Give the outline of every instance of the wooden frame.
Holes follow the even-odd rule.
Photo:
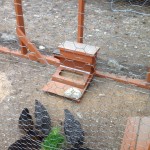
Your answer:
[[[77,38],[78,36],[77,41],[79,43],[83,43],[83,36],[84,22],[84,16],[85,4],[85,0],[78,0],[78,5],[79,3],[78,8],[78,34]]]
[[[22,7],[22,0],[14,0],[14,4],[15,8],[16,16],[17,27],[16,30],[21,48],[20,51],[13,51],[5,47],[0,46],[0,52],[14,55],[19,57],[26,58],[32,60],[37,61],[43,64],[51,64],[56,66],[59,67],[62,63],[65,58],[65,57],[69,57],[71,60],[74,56],[74,54],[68,51],[68,54],[67,52],[60,49],[61,51],[65,56],[46,56],[41,54],[33,43],[30,42],[26,35],[24,25],[24,21]],[[74,69],[79,69],[79,67],[81,71],[85,71],[89,72],[91,75],[91,77],[89,81],[88,78],[85,82],[84,90],[82,90],[84,94],[84,92],[88,86],[89,82],[91,81],[94,76],[94,75],[103,78],[107,78],[120,82],[127,84],[132,84],[139,87],[147,89],[150,89],[150,69],[148,70],[147,75],[145,80],[143,80],[127,78],[124,76],[118,76],[114,74],[106,73],[96,70],[96,60],[95,62],[96,57],[94,56],[90,57],[83,53],[84,54],[80,53],[84,59],[88,58],[90,65],[87,63],[83,63],[86,61],[80,61],[79,59],[74,60],[74,63],[78,64],[78,66],[74,66],[69,63],[69,60],[64,62],[66,67],[71,67]],[[78,27],[77,42],[79,43],[83,43],[83,37],[84,21],[84,17],[85,1],[83,0],[78,0],[78,5],[79,3],[78,10]],[[67,84],[71,83],[73,86],[73,82],[66,82],[64,79],[63,83],[64,82]],[[82,66],[83,65],[86,67],[82,68]],[[81,55],[80,54],[79,51],[77,54]],[[57,80],[59,76],[57,74]],[[94,58],[94,61],[90,61],[93,60]],[[59,93],[59,92],[60,91],[56,92]]]
[[[150,121],[150,117],[129,117],[127,121],[127,123],[124,134],[120,150],[150,150],[150,140],[149,136],[150,132],[150,125],[149,127]]]

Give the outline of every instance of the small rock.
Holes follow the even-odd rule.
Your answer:
[[[41,45],[42,46],[39,46],[40,51],[41,50],[44,50],[45,48],[45,47]]]
[[[133,56],[133,53],[131,53],[130,56]]]
[[[104,97],[106,95],[104,94],[99,94],[100,97]]]
[[[95,29],[96,33],[97,32],[101,31],[99,29]]]
[[[99,119],[96,119],[97,124],[99,121]]]
[[[64,93],[64,94],[66,97],[76,99],[76,100],[80,98],[82,95],[81,91],[76,88],[71,88],[67,89]]]
[[[77,112],[77,116],[81,119],[83,118],[81,113]]]
[[[88,35],[88,37],[92,37],[92,35]]]
[[[125,43],[124,45],[125,49],[127,46]]]
[[[41,16],[37,15],[32,15],[35,17],[39,18]]]

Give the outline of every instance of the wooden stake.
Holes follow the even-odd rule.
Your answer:
[[[14,0],[14,3],[16,15],[17,28],[19,28],[25,35],[24,21],[22,7],[22,0]],[[27,49],[25,45],[22,41],[18,41],[20,42],[21,50],[21,54],[27,54],[28,53]],[[18,36],[19,38],[19,35]]]
[[[78,0],[78,33],[77,42],[79,43],[83,43],[83,36],[84,22],[84,16],[85,2],[84,0]]]
[[[147,73],[146,81],[149,83],[150,83],[150,69]]]

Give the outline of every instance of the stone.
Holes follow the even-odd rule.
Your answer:
[[[82,94],[80,90],[76,88],[73,87],[68,89],[64,92],[64,94],[66,97],[78,100],[80,97],[81,99]]]
[[[39,48],[40,50],[44,50],[46,48],[44,46],[40,45]]]
[[[83,118],[81,113],[79,112],[77,112],[77,116],[81,119]]]

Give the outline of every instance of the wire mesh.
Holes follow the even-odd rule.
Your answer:
[[[31,54],[36,55],[27,48],[27,59],[15,56],[11,53],[5,54],[0,52],[0,136],[0,149],[22,149],[40,149],[44,150],[69,149],[75,149],[110,150],[144,149],[147,150],[150,143],[150,128],[149,124],[150,106],[150,95],[149,90],[139,88],[133,85],[127,85],[107,78],[105,79],[94,76],[90,82],[81,99],[80,104],[69,100],[68,98],[45,92],[41,89],[51,80],[58,67],[48,63],[44,64],[31,60]],[[104,0],[100,1],[96,0],[94,1],[86,0],[84,16],[85,21],[84,26],[84,36],[83,41],[86,45],[82,47],[82,51],[86,53],[85,56],[89,57],[85,47],[89,44],[100,48],[97,54],[96,63],[96,71],[112,73],[118,76],[123,76],[136,79],[141,79],[145,82],[146,76],[150,61],[149,38],[150,34],[149,7],[149,1],[117,0],[108,1]],[[74,66],[71,67],[84,72],[85,66],[91,67],[93,65],[85,64],[82,60],[82,66],[74,61],[78,47],[75,42],[77,38],[78,17],[78,2],[75,0],[48,0],[23,0],[22,4],[26,35],[30,41],[28,43],[26,47],[32,43],[39,51],[42,55],[49,56],[58,55],[64,57],[61,66],[65,66],[67,61]],[[0,46],[9,48],[10,52],[16,52],[20,53],[22,46],[19,40],[16,33],[16,15],[14,7],[14,1],[9,0],[5,1],[1,1],[0,18]],[[60,44],[65,47],[64,41],[72,41],[75,49],[72,53],[73,58],[69,60],[68,56],[60,54],[58,47]],[[64,70],[60,75],[78,84],[86,81],[81,74]],[[69,118],[71,129],[65,128],[65,109],[68,109],[75,119]],[[82,138],[75,144],[68,138],[73,135],[73,140],[78,139],[79,135],[83,134],[84,130],[84,141]],[[43,112],[35,107],[36,103],[35,98],[43,105]],[[23,115],[23,121],[19,122],[20,116],[25,107],[27,109]],[[55,84],[55,91],[66,89]],[[128,132],[131,127],[131,135],[136,134],[136,137],[130,137]],[[15,141],[19,143],[13,147],[10,147]],[[73,96],[79,95],[77,90]],[[52,122],[48,127],[48,121]],[[50,118],[46,117],[48,112]],[[48,136],[46,133],[47,129],[49,132]],[[26,116],[29,120],[26,122]],[[132,128],[137,129],[135,132]],[[28,116],[32,115],[32,119]],[[79,121],[80,125],[75,120]],[[71,134],[67,135],[69,131]]]

